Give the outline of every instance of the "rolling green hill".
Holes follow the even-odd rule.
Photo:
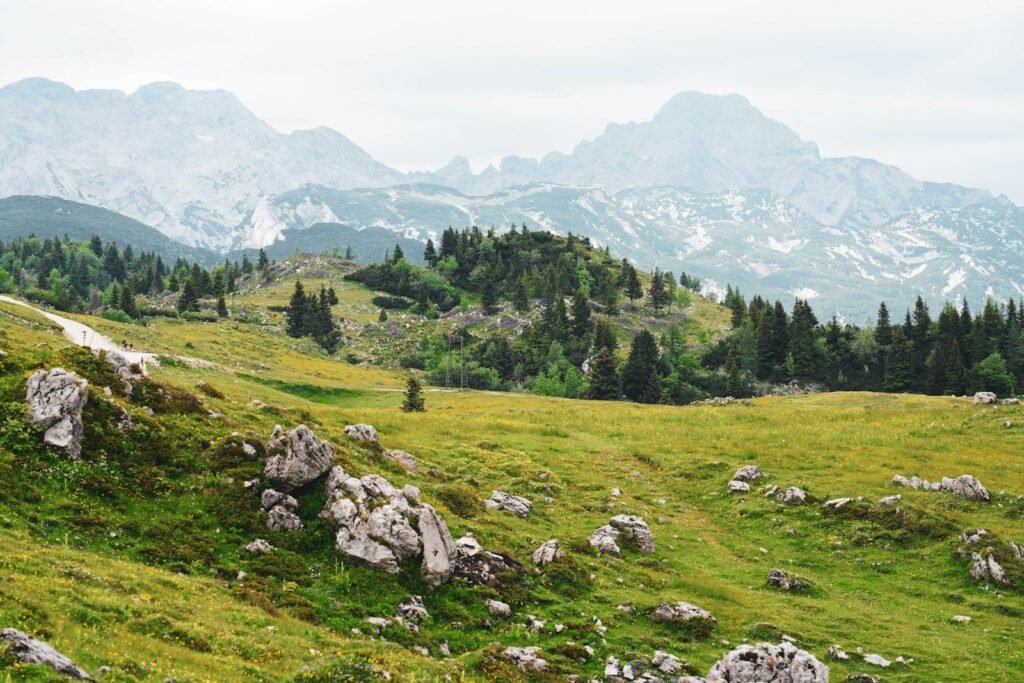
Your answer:
[[[790,639],[829,666],[833,682],[864,673],[894,681],[1015,681],[1024,677],[1020,635],[1024,609],[1024,562],[1007,555],[1008,541],[1022,543],[1024,418],[1019,406],[976,406],[964,399],[863,393],[838,393],[680,407],[550,398],[531,394],[427,389],[425,413],[401,412],[402,390],[409,371],[345,358],[346,350],[387,361],[393,344],[417,348],[423,326],[482,325],[475,302],[435,321],[400,316],[391,330],[377,323],[372,290],[344,278],[331,258],[305,257],[279,264],[269,280],[247,280],[229,303],[233,316],[213,323],[154,317],[146,327],[71,315],[109,336],[159,354],[161,364],[127,396],[108,365],[67,343],[48,321],[26,309],[0,303],[0,482],[8,493],[0,502],[1,623],[45,639],[91,672],[110,666],[104,680],[189,681],[372,680],[427,681],[563,680],[572,674],[601,679],[607,658],[648,661],[656,649],[673,653],[700,676],[738,643]],[[334,461],[355,475],[380,474],[397,486],[411,484],[440,512],[456,538],[471,532],[481,545],[525,565],[487,587],[456,580],[431,592],[411,565],[392,576],[335,552],[333,531],[318,516],[325,499],[321,481],[295,491],[304,532],[269,531],[259,502],[241,483],[263,478],[264,448],[277,424],[288,430],[304,423],[334,447]],[[81,463],[41,444],[41,432],[27,423],[24,386],[30,373],[59,365],[90,379]],[[322,282],[335,288],[347,338],[337,357],[283,333],[283,309],[298,277],[312,290]],[[588,536],[618,513],[642,516],[655,536],[653,554],[625,547],[620,558],[600,554],[587,543]],[[958,556],[963,530],[985,528],[1008,573],[1006,585],[971,578],[971,558]],[[970,472],[993,492],[988,503],[892,485],[895,473],[935,480]],[[659,623],[651,615],[662,601],[690,601],[716,616],[709,629]],[[411,453],[420,466],[413,472],[343,432],[352,423],[374,424],[384,447]],[[419,594],[430,616],[413,629],[392,623],[379,631],[367,619],[394,616],[397,604]],[[685,312],[695,332],[728,326],[724,310],[694,296]],[[550,672],[521,672],[501,656],[506,646],[537,646]],[[494,489],[529,498],[534,508],[524,519],[483,505]],[[747,493],[728,493],[733,471],[755,463],[765,474]],[[765,584],[773,567],[804,578],[809,588],[782,592]],[[535,568],[531,553],[556,537],[566,556],[545,568]],[[806,504],[788,506],[769,493],[770,487],[803,489]],[[38,667],[14,667],[10,680],[52,680]],[[270,556],[251,555],[242,548],[257,536],[278,547]],[[505,619],[488,614],[487,599],[506,601],[513,615]],[[857,648],[893,662],[884,670],[863,660]],[[838,643],[851,659],[833,660],[825,653]],[[837,510],[823,504],[841,496],[852,500]],[[897,507],[877,501],[901,493]],[[115,427],[126,413],[134,428]]]
[[[76,241],[86,241],[97,234],[106,242],[112,241],[122,246],[131,245],[134,250],[154,252],[171,262],[180,257],[209,266],[223,259],[207,249],[188,247],[167,237],[154,228],[110,210],[69,200],[51,197],[18,195],[0,198],[0,239],[6,240],[34,235],[42,239],[67,235]]]

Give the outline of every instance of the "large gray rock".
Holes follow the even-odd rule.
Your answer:
[[[133,364],[123,355],[115,350],[105,352],[106,359],[114,368],[115,374],[122,380],[123,390],[125,395],[130,395],[133,390],[133,381],[142,380],[145,376],[141,367],[137,364]]]
[[[653,621],[661,623],[677,623],[682,624],[696,622],[704,622],[713,623],[717,621],[711,613],[689,602],[681,601],[674,603],[664,601],[650,614]]]
[[[513,662],[522,671],[546,672],[548,668],[546,661],[538,656],[541,648],[533,646],[523,648],[509,646],[503,652],[503,656]]]
[[[353,439],[379,445],[379,439],[376,429],[371,425],[359,423],[354,425],[347,425],[344,429],[346,435]]]
[[[317,438],[309,428],[304,425],[300,425],[294,429],[286,433],[280,426],[276,426],[267,447],[267,461],[264,468],[264,475],[277,487],[287,493],[311,483],[330,470],[333,464],[333,450],[330,444]]]
[[[803,505],[806,501],[806,493],[801,489],[797,487],[791,487],[787,489],[782,498],[782,502],[789,505]]]
[[[605,525],[595,530],[588,539],[590,545],[600,552],[598,553],[619,557],[621,554],[621,550],[618,544],[619,531],[610,525]]]
[[[373,568],[391,573],[398,573],[403,560],[420,558],[422,573],[428,585],[436,587],[449,580],[453,573],[457,549],[446,524],[434,508],[421,502],[419,489],[409,485],[399,489],[381,476],[372,474],[357,478],[346,473],[342,467],[334,466],[325,480],[326,504],[320,516],[336,529],[336,548],[339,553],[358,560]]]
[[[67,657],[56,650],[46,643],[31,637],[23,632],[10,628],[0,629],[0,643],[6,646],[8,654],[18,663],[35,664],[46,666],[58,673],[77,680],[94,680],[91,676]]]
[[[1006,576],[1005,571],[990,552],[985,556],[973,551],[971,555],[972,562],[971,575],[974,579],[985,581],[990,580],[1001,584],[1005,584],[1009,583]]]
[[[44,443],[63,450],[75,461],[81,458],[81,444],[84,432],[82,417],[82,411],[88,399],[88,382],[73,373],[60,368],[55,368],[49,371],[40,370],[31,375],[27,383],[27,400],[33,424],[41,426],[45,431],[43,439]]]
[[[982,391],[975,394],[973,398],[974,405],[986,405],[995,404],[997,401],[997,397],[995,393]]]
[[[755,645],[741,645],[727,654],[712,667],[707,677],[708,683],[829,683],[829,669],[811,654],[798,648],[789,642],[784,641],[777,645],[762,643]]]
[[[943,478],[940,484],[941,491],[951,492],[956,495],[973,500],[990,501],[990,495],[986,488],[974,477],[968,474],[964,474],[954,479]]]
[[[543,567],[557,560],[564,556],[564,551],[560,548],[557,539],[551,539],[543,544],[534,551],[532,555],[532,559],[535,565],[539,567]]]
[[[419,516],[419,530],[423,545],[422,576],[429,586],[435,587],[447,582],[451,577],[454,571],[454,564],[457,554],[456,546],[447,525],[433,507],[425,504]]]
[[[645,521],[640,517],[629,515],[617,515],[609,520],[609,525],[621,532],[625,539],[641,553],[652,553],[656,550],[653,535]]]
[[[528,516],[532,509],[532,502],[525,498],[518,496],[512,495],[502,491],[493,491],[490,499],[485,501],[485,505],[489,508],[508,512],[524,518]]]
[[[790,575],[782,569],[774,568],[769,571],[766,584],[770,587],[782,590],[800,590],[808,587],[807,583],[802,579]]]
[[[453,565],[454,577],[464,580],[473,585],[485,585],[494,588],[500,587],[502,575],[512,573],[519,575],[525,574],[525,567],[507,555],[486,550],[471,536],[466,536],[455,541],[456,555]]]
[[[299,531],[303,530],[304,526],[300,518],[291,510],[281,505],[273,506],[268,512],[267,523],[268,528],[274,531]]]
[[[763,476],[763,473],[759,466],[755,465],[747,465],[739,468],[733,475],[732,480],[741,481],[749,483],[755,481]]]

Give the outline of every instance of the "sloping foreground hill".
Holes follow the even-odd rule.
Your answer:
[[[127,397],[107,364],[67,344],[46,321],[23,309],[0,304],[0,470],[4,584],[0,588],[0,623],[48,640],[91,672],[109,665],[105,680],[288,680],[309,665],[305,680],[328,680],[329,667],[366,681],[373,666],[399,680],[441,680],[447,672],[471,680],[561,679],[573,672],[601,678],[607,659],[649,660],[656,649],[671,652],[701,674],[739,642],[790,639],[829,665],[834,681],[864,671],[892,681],[1019,680],[1024,674],[1021,643],[1024,567],[1003,553],[1003,544],[1021,539],[1023,415],[1017,406],[975,406],[961,399],[859,394],[823,395],[685,408],[546,399],[529,395],[427,391],[427,413],[400,412],[402,374],[333,361],[275,330],[236,323],[162,322],[163,363]],[[411,566],[391,576],[334,553],[331,530],[316,516],[324,502],[319,484],[296,491],[304,532],[270,531],[257,500],[241,484],[261,475],[263,451],[275,423],[289,430],[302,422],[335,446],[335,461],[354,475],[381,474],[396,485],[414,484],[445,519],[456,538],[471,532],[485,548],[504,553],[529,568],[490,587],[451,582],[431,592]],[[90,379],[82,463],[41,445],[41,433],[25,420],[25,380],[33,371],[60,365]],[[625,548],[619,558],[597,554],[586,538],[615,514],[638,514],[649,524],[657,548],[651,554]],[[987,528],[1011,584],[971,578],[971,562],[956,556],[961,531]],[[893,487],[893,474],[937,479],[968,471],[993,492],[988,503],[944,493]],[[672,626],[651,618],[662,600],[693,602],[717,617],[710,629]],[[420,465],[413,473],[343,434],[344,425],[373,423],[386,447],[410,452]],[[431,616],[414,632],[393,624],[378,632],[365,619],[392,616],[398,603],[419,594]],[[547,675],[522,673],[499,658],[503,646],[536,646],[553,671]],[[532,499],[534,508],[525,519],[482,505],[495,489]],[[548,568],[535,571],[529,555],[550,538],[557,538],[568,556]],[[734,471],[752,463],[765,472],[746,495],[727,493]],[[804,591],[779,591],[765,583],[773,567],[810,582]],[[764,486],[799,487],[807,493],[805,505],[788,505],[764,494]],[[136,327],[83,317],[116,338],[142,341]],[[250,555],[241,548],[258,535],[278,547],[271,556]],[[487,598],[509,603],[513,616],[504,620],[488,614]],[[11,680],[49,680],[40,669],[14,668]],[[856,648],[893,662],[883,670],[863,660]],[[212,367],[192,367],[172,355],[212,359]],[[822,504],[838,496],[855,499],[837,511]],[[825,652],[836,643],[851,657],[832,661]],[[881,506],[879,498],[901,493],[898,506]],[[116,428],[126,411],[135,427]]]

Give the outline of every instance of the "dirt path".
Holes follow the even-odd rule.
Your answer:
[[[11,297],[0,295],[0,301],[30,309],[47,318],[61,327],[64,334],[72,343],[95,350],[116,351],[120,353],[132,364],[137,364],[144,369],[147,362],[158,364],[155,354],[141,351],[129,351],[121,349],[120,345],[85,324],[75,321],[35,307]]]

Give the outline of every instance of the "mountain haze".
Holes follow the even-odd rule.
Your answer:
[[[683,92],[669,100],[649,122],[610,124],[603,134],[565,154],[555,152],[538,159],[510,157],[476,175],[461,156],[437,171],[403,173],[380,163],[340,133],[324,128],[279,134],[226,91],[190,91],[172,83],[153,83],[128,94],[111,90],[80,90],[42,79],[28,79],[0,89],[0,195],[51,195],[104,207],[151,226],[183,243],[219,251],[275,246],[274,252],[290,253],[295,246],[345,247],[353,229],[379,228],[378,237],[359,240],[360,250],[383,252],[388,233],[423,242],[449,225],[507,226],[512,223],[585,235],[648,268],[657,267],[696,274],[713,288],[729,283],[772,297],[809,297],[818,308],[859,318],[871,312],[879,299],[902,299],[919,292],[935,302],[945,297],[1019,296],[1024,290],[1024,259],[1013,245],[1024,244],[1024,211],[984,190],[918,180],[890,165],[858,157],[822,158],[816,145],[763,114],[741,96]],[[296,241],[297,232],[317,225],[316,238]],[[339,226],[336,244],[329,244],[334,224]]]

